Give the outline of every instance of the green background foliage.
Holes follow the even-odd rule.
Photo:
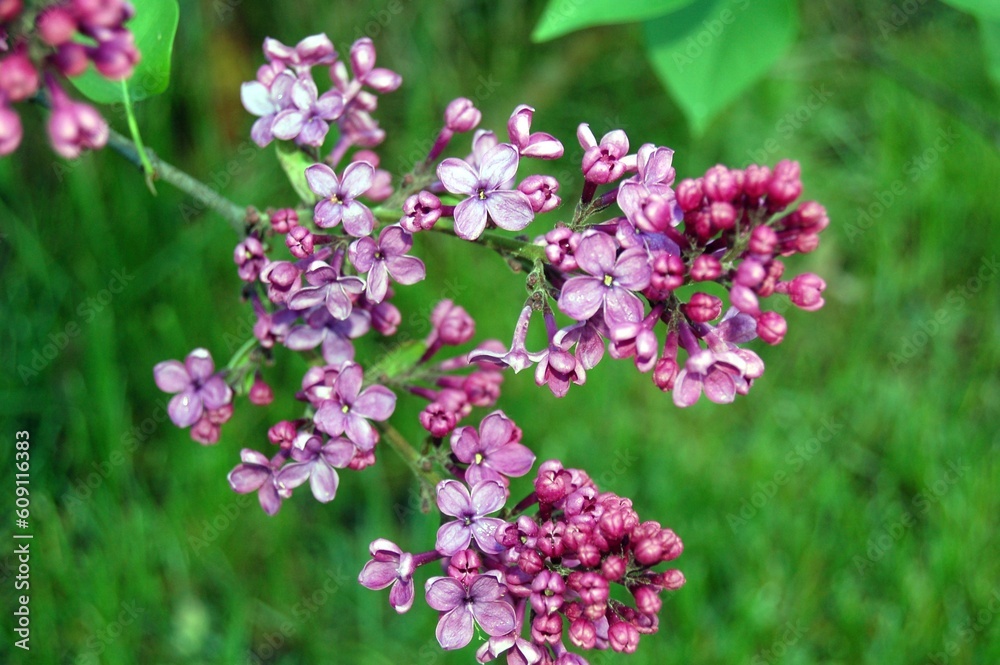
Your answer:
[[[568,156],[545,169],[561,177],[567,200],[580,187],[575,125],[588,121],[596,134],[622,127],[634,141],[672,146],[679,177],[695,176],[717,162],[738,166],[790,157],[801,161],[806,195],[827,205],[832,222],[817,253],[789,261],[791,270],[820,272],[829,282],[827,307],[813,314],[788,309],[789,335],[777,349],[755,344],[768,369],[749,395],[726,407],[705,403],[680,411],[629,363],[606,361],[564,400],[555,400],[526,373],[507,378],[503,403],[541,459],[556,457],[591,471],[602,487],[632,497],[641,516],[675,528],[687,547],[678,562],[689,582],[666,600],[658,635],[644,638],[635,656],[597,655],[596,663],[847,663],[967,665],[1000,661],[997,416],[1000,405],[1000,351],[997,108],[974,18],[939,3],[802,3],[797,43],[696,138],[646,60],[640,26],[589,28],[549,43],[530,42],[542,5],[520,2],[250,3],[214,0],[182,3],[171,87],[135,109],[146,144],[234,201],[263,207],[295,201],[273,149],[259,150],[247,138],[253,118],[239,106],[239,82],[253,78],[265,34],[290,42],[325,30],[342,52],[362,33],[374,37],[382,64],[402,73],[405,87],[381,101],[385,167],[400,174],[428,150],[446,102],[459,95],[473,97],[484,111],[484,126],[501,129],[516,103],[533,104],[537,129],[563,137]],[[203,449],[159,416],[166,399],[152,383],[152,365],[205,345],[221,363],[251,332],[231,257],[235,236],[225,222],[162,182],[153,199],[139,171],[108,150],[67,164],[45,146],[42,111],[20,106],[27,136],[19,153],[0,161],[0,438],[0,533],[1,661],[43,663],[472,663],[473,649],[444,655],[433,640],[434,613],[421,604],[400,618],[379,594],[354,584],[371,540],[381,535],[415,549],[431,547],[436,523],[422,513],[405,465],[386,449],[373,469],[343,475],[338,500],[322,506],[301,490],[273,519],[228,489],[225,478],[244,446],[266,450],[265,429],[293,411],[303,362],[284,351],[267,376],[279,394],[270,408],[240,407],[217,446]],[[523,299],[522,282],[494,254],[447,237],[424,235],[416,240],[431,274],[427,282],[398,291],[408,337],[425,335],[429,302],[451,296],[475,314],[481,335],[507,339]],[[16,430],[29,430],[32,444],[32,658],[11,647],[13,443]],[[416,438],[418,401],[403,397],[396,422]],[[120,107],[106,108],[112,126],[126,128]],[[536,222],[540,231],[566,213]]]

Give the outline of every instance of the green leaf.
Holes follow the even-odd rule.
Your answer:
[[[985,57],[985,66],[995,85],[1000,85],[1000,21],[993,21],[980,18],[979,22],[981,38]]]
[[[648,54],[655,70],[681,108],[696,134],[703,133],[712,118],[769,70],[794,42],[797,25],[797,10],[792,0],[699,0],[695,4],[644,24]]]
[[[420,359],[427,350],[426,344],[422,341],[411,340],[403,343],[385,355],[382,359],[366,372],[370,377],[393,378],[416,367]]]
[[[691,4],[695,0],[550,0],[532,34],[532,40],[536,42],[544,42],[577,30],[594,26],[642,21],[658,17]]]
[[[279,162],[295,191],[301,200],[310,206],[318,201],[318,197],[309,187],[305,175],[305,169],[314,164],[315,160],[305,154],[298,146],[289,142],[275,141]]]
[[[969,13],[981,18],[985,18],[1000,19],[1000,0],[942,0],[947,4],[955,8]]]
[[[138,101],[162,93],[169,85],[172,49],[179,19],[179,11],[177,0],[131,0],[136,12],[135,17],[125,26],[134,33],[141,59],[127,83],[127,89],[131,100]],[[121,99],[121,82],[108,80],[99,74],[92,65],[83,74],[71,80],[80,92],[93,101],[107,104],[118,103]]]

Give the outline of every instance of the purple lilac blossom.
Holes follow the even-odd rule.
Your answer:
[[[356,200],[371,187],[374,177],[374,168],[368,162],[353,162],[344,170],[343,179],[339,179],[331,168],[324,164],[315,164],[304,170],[308,185],[313,192],[322,198],[314,208],[314,220],[317,226],[324,229],[334,227],[343,221],[344,228],[351,236],[360,237],[370,234],[374,226],[374,216],[368,207]]]
[[[441,526],[437,532],[436,545],[437,551],[446,556],[451,556],[468,547],[473,537],[478,545],[485,553],[497,553],[503,549],[495,537],[496,530],[505,523],[497,518],[485,516],[501,509],[506,501],[507,491],[501,483],[491,480],[483,481],[473,486],[471,493],[464,484],[455,480],[445,480],[437,485],[437,504],[440,511],[446,515],[458,518]]]
[[[362,390],[363,378],[363,371],[360,365],[349,361],[341,369],[334,385],[331,397],[323,402],[314,416],[314,421],[320,430],[332,436],[339,436],[345,433],[350,440],[363,452],[371,451],[376,444],[377,434],[368,420],[384,421],[390,417],[395,408],[396,397],[393,392],[381,385],[373,385]]]
[[[400,614],[407,612],[412,606],[415,595],[414,590],[413,575],[416,570],[416,563],[413,555],[403,551],[394,543],[385,539],[377,539],[370,544],[369,549],[372,559],[366,563],[358,578],[360,584],[371,590],[381,590],[392,584],[389,597],[390,605]]]
[[[290,104],[275,114],[271,128],[271,132],[275,138],[286,140],[295,140],[298,144],[318,147],[322,145],[329,130],[329,123],[340,117],[344,109],[344,99],[338,91],[331,90],[319,96],[315,82],[307,76],[296,79],[290,90]]]
[[[503,636],[514,630],[516,623],[513,607],[505,600],[507,594],[506,587],[498,581],[499,573],[495,572],[476,576],[467,587],[451,577],[433,577],[426,582],[425,589],[426,602],[434,609],[443,612],[435,632],[442,649],[451,650],[464,647],[473,639],[475,622],[490,636]]]
[[[420,259],[406,254],[413,246],[412,236],[396,224],[385,228],[381,231],[377,242],[368,236],[360,238],[351,244],[349,254],[350,260],[359,273],[367,273],[366,298],[375,305],[386,297],[390,277],[399,284],[412,285],[424,279],[427,273],[424,264]]]
[[[559,308],[566,314],[579,321],[588,320],[603,309],[605,321],[610,328],[621,322],[637,322],[643,319],[643,303],[633,291],[641,290],[648,286],[651,272],[647,250],[639,248],[628,249],[617,255],[615,240],[603,233],[595,232],[582,238],[574,254],[579,267],[589,275],[571,277],[563,286],[558,301]]]
[[[293,489],[309,481],[311,491],[316,499],[325,504],[335,498],[339,483],[339,477],[335,469],[347,467],[357,450],[352,442],[340,437],[332,438],[325,442],[318,436],[313,435],[307,438],[301,447],[297,443],[291,450],[291,455],[294,462],[285,465],[275,476],[275,483],[278,489]]]
[[[534,454],[525,446],[516,441],[514,423],[501,411],[494,411],[481,421],[478,431],[472,427],[463,427],[454,431],[451,438],[451,448],[458,460],[469,465],[465,471],[465,481],[474,486],[485,480],[497,481],[507,485],[507,477],[520,477],[530,471],[535,459]]]
[[[177,393],[168,403],[168,413],[171,419],[178,427],[185,428],[195,424],[201,417],[204,411],[219,409],[232,401],[233,394],[232,390],[219,373],[214,373],[214,363],[208,350],[200,348],[191,352],[186,358],[184,363],[174,360],[165,361],[157,364],[153,370],[155,382],[160,389],[168,393]]]

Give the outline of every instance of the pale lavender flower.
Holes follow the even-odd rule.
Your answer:
[[[267,84],[257,80],[243,83],[240,90],[241,102],[246,110],[259,117],[251,129],[251,138],[259,147],[266,147],[273,139],[272,127],[277,115],[291,104],[291,90],[297,79],[290,73],[285,71],[279,73]]]
[[[311,190],[321,198],[314,208],[314,221],[319,228],[333,228],[343,221],[344,228],[351,236],[362,237],[370,234],[374,226],[374,217],[370,209],[355,199],[363,194],[371,187],[374,180],[374,168],[368,162],[353,162],[344,171],[343,180],[339,179],[331,168],[324,164],[314,164],[305,170],[306,179]]]
[[[481,645],[477,652],[477,662],[484,663],[499,658],[502,653],[507,652],[507,665],[535,665],[542,660],[543,652],[538,646],[514,633],[508,635],[492,637]]]
[[[297,440],[295,445],[291,450],[291,455],[295,462],[287,464],[275,474],[275,485],[280,490],[285,489],[290,490],[304,484],[308,479],[313,496],[322,503],[330,502],[335,498],[339,483],[339,477],[335,469],[348,467],[357,450],[353,443],[341,437],[334,437],[325,442],[317,435],[305,435],[305,440],[302,444]]]
[[[640,248],[627,249],[617,256],[616,244],[613,238],[603,233],[596,232],[584,237],[575,251],[575,257],[580,268],[590,275],[571,277],[563,286],[558,301],[559,308],[568,315],[579,321],[587,320],[603,309],[605,321],[610,328],[621,322],[637,322],[642,320],[643,304],[633,291],[642,290],[649,284],[651,272],[647,250]]]
[[[314,415],[314,421],[319,429],[332,436],[339,436],[344,433],[363,452],[370,452],[377,442],[377,434],[368,420],[384,421],[390,417],[394,410],[397,396],[385,386],[373,385],[361,390],[363,382],[363,371],[360,365],[349,361],[342,368],[333,387],[333,394],[330,399],[324,401]]]
[[[313,66],[333,64],[337,59],[337,54],[332,43],[326,35],[322,33],[305,37],[294,47],[290,47],[270,37],[266,38],[263,45],[263,51],[265,55],[271,62],[294,68],[297,72],[304,72]]]
[[[505,352],[491,351],[485,348],[477,348],[468,354],[468,362],[473,363],[488,362],[509,367],[517,373],[533,365],[536,361],[533,354],[527,351],[525,344],[531,316],[533,311],[531,305],[524,305],[517,321],[510,349]]]
[[[358,580],[361,585],[372,590],[381,590],[392,584],[389,597],[390,605],[400,614],[407,612],[412,606],[415,595],[414,591],[413,576],[417,566],[413,555],[403,551],[394,543],[386,539],[377,539],[371,543],[369,549],[372,559],[366,563],[359,576]]]
[[[177,393],[168,403],[168,413],[171,419],[178,427],[185,428],[195,424],[201,417],[204,412],[219,409],[232,401],[233,394],[232,390],[219,373],[214,373],[214,363],[208,351],[200,347],[190,353],[183,364],[176,360],[169,360],[157,364],[153,370],[155,382],[160,389],[169,393]]]
[[[730,317],[727,313],[728,321],[727,327],[710,328],[705,337],[710,349],[701,349],[689,326],[681,326],[679,339],[689,355],[684,367],[677,375],[673,389],[673,401],[679,407],[687,407],[697,402],[703,392],[708,399],[719,404],[731,403],[737,394],[747,394],[753,379],[763,375],[764,365],[759,356],[750,350],[738,348],[729,338],[745,339],[748,326],[743,324],[743,316],[752,320],[748,315],[740,314]]]
[[[531,468],[536,457],[527,447],[516,441],[514,424],[503,412],[498,410],[488,415],[481,421],[478,432],[474,427],[462,427],[453,432],[450,442],[452,450],[459,461],[469,465],[465,471],[465,481],[474,486],[483,481],[490,480],[508,484],[507,477],[519,477],[525,475]]]
[[[261,453],[251,449],[244,448],[240,452],[242,463],[238,465],[226,476],[232,489],[237,493],[244,494],[257,491],[260,504],[267,515],[275,515],[280,508],[282,500],[290,497],[292,491],[285,489],[279,490],[274,481],[275,473],[284,459],[284,451],[280,452],[271,460]]]
[[[425,601],[434,609],[444,613],[439,620],[436,631],[437,640],[443,649],[452,650],[464,647],[472,640],[475,622],[490,636],[501,636],[512,632],[516,624],[514,609],[505,599],[508,590],[498,580],[499,572],[476,576],[467,587],[451,577],[434,577],[428,580],[425,586]]]
[[[385,228],[381,231],[377,242],[367,235],[351,243],[349,254],[350,260],[359,273],[367,273],[366,298],[375,305],[385,299],[390,277],[399,284],[408,285],[414,284],[424,279],[426,275],[424,263],[418,258],[406,255],[413,245],[412,236],[396,224]]]
[[[375,67],[376,57],[376,51],[373,42],[370,38],[365,37],[353,42],[350,52],[351,69],[356,81],[369,87],[380,93],[392,92],[401,85],[402,79],[399,74],[388,69]]]
[[[318,147],[322,145],[329,130],[329,123],[340,117],[344,110],[344,100],[339,91],[331,90],[319,96],[315,82],[307,76],[298,78],[291,87],[290,94],[292,105],[280,110],[274,118],[271,130],[274,137],[285,140],[295,140],[298,144]]]
[[[502,520],[485,516],[502,509],[507,497],[507,491],[501,483],[491,480],[483,481],[473,486],[471,493],[464,484],[455,480],[445,480],[437,485],[437,506],[443,514],[458,518],[443,525],[438,529],[435,546],[437,551],[446,556],[451,556],[468,547],[473,537],[483,552],[496,554],[504,549],[495,538],[496,530],[505,523]]]
[[[297,351],[312,349],[321,345],[323,358],[328,364],[338,366],[347,361],[354,359],[355,352],[354,347],[350,340],[361,337],[371,329],[371,315],[365,310],[354,308],[346,319],[341,320],[333,317],[325,307],[320,306],[312,309],[304,316],[305,324],[292,327],[285,336],[283,344],[288,348]]]
[[[323,304],[334,318],[344,320],[350,315],[353,305],[350,294],[360,294],[364,288],[364,281],[357,277],[341,275],[339,271],[323,261],[314,261],[304,275],[309,286],[301,288],[288,298],[287,305],[292,310],[304,310]]]
[[[484,154],[477,170],[464,161],[454,158],[445,159],[438,167],[437,174],[446,190],[454,194],[463,194],[468,197],[457,205],[454,213],[456,234],[465,239],[474,240],[483,234],[489,217],[498,227],[508,230],[521,230],[529,224],[534,216],[530,202],[526,195],[515,189],[503,189],[516,173],[519,160],[517,150],[509,144],[499,144]]]

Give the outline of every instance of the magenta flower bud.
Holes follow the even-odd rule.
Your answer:
[[[38,73],[27,54],[26,49],[20,48],[0,60],[0,98],[6,97],[11,102],[23,101],[36,93],[39,86],[39,78]]]
[[[743,188],[744,193],[749,197],[754,198],[760,198],[766,194],[771,180],[771,170],[766,166],[751,164],[746,168],[744,173]]]
[[[773,311],[768,311],[760,314],[757,320],[757,326],[756,328],[758,336],[767,343],[773,345],[779,344],[783,339],[787,331],[787,322],[781,315]]]
[[[714,202],[710,204],[708,212],[711,222],[712,228],[716,230],[727,230],[733,227],[736,221],[736,212],[732,204],[725,202]]]
[[[237,244],[234,250],[234,261],[238,268],[238,274],[243,281],[252,282],[256,281],[262,269],[266,263],[263,247],[258,238],[251,235],[241,242]]]
[[[565,551],[565,544],[563,541],[563,536],[565,529],[565,522],[553,522],[550,520],[541,525],[541,529],[538,537],[537,544],[538,549],[549,558],[561,557]]]
[[[570,492],[572,479],[569,472],[563,468],[561,463],[557,460],[549,460],[540,465],[534,484],[535,491],[541,503],[553,504],[564,498]]]
[[[312,255],[314,250],[314,237],[310,230],[303,226],[295,226],[287,233],[285,241],[286,245],[293,256],[297,258],[302,259]]]
[[[703,178],[703,185],[704,193],[710,201],[719,202],[731,202],[740,192],[739,186],[736,179],[730,171],[724,166],[720,164],[712,167],[706,172]]]
[[[685,179],[679,183],[676,189],[675,194],[677,202],[683,212],[690,212],[701,207],[704,194],[701,179]]]
[[[711,255],[706,254],[702,254],[695,259],[691,267],[690,276],[693,281],[712,281],[718,279],[722,272],[722,266],[718,259]]]
[[[685,584],[686,580],[682,572],[676,569],[670,569],[660,574],[657,583],[666,590],[675,590],[680,588]]]
[[[531,625],[531,636],[533,641],[539,644],[555,644],[561,641],[562,633],[562,616],[556,612],[552,614],[544,615],[540,614],[536,616]]]
[[[594,543],[584,543],[575,552],[574,557],[580,561],[582,566],[589,567],[595,567],[599,565],[601,561],[602,551],[600,547]]]
[[[294,227],[298,225],[298,216],[296,211],[291,208],[284,208],[273,211],[270,216],[270,222],[273,229],[276,233],[286,234]]]
[[[559,189],[559,183],[554,177],[543,175],[530,175],[517,185],[517,189],[527,196],[532,208],[535,213],[543,213],[553,210],[561,204],[561,200],[557,193]]]
[[[419,415],[419,420],[421,424],[432,436],[439,437],[443,437],[449,434],[454,429],[457,422],[457,417],[455,413],[447,409],[437,402],[431,402]]]
[[[806,311],[815,311],[823,307],[825,301],[821,295],[826,287],[825,281],[813,273],[803,273],[787,283],[787,293],[792,303]]]
[[[273,402],[274,396],[272,388],[265,382],[259,374],[257,374],[249,392],[248,398],[252,404],[260,406],[265,406]]]
[[[19,116],[16,112],[4,105],[0,104],[0,156],[9,154],[16,150],[20,143],[23,135],[23,129]]]
[[[569,631],[569,636],[572,643],[576,646],[582,649],[589,650],[595,647],[597,639],[597,633],[593,623],[585,618],[581,617],[576,619],[571,623]]]
[[[66,6],[55,5],[47,8],[40,13],[36,19],[36,27],[42,40],[52,46],[59,46],[69,41],[77,30],[77,23],[71,11]]]
[[[456,305],[450,300],[442,300],[434,309],[431,315],[431,323],[439,341],[444,344],[451,345],[460,345],[469,341],[475,335],[475,323],[471,316],[460,306]]]
[[[371,187],[363,194],[369,199],[375,202],[381,202],[387,199],[393,194],[394,190],[392,186],[392,174],[386,170],[382,169],[375,169]]]
[[[653,370],[653,383],[664,392],[672,390],[676,379],[680,369],[675,357],[662,356],[657,361]]]
[[[665,252],[662,252],[656,255],[652,263],[650,286],[658,292],[668,292],[676,289],[683,285],[684,281],[686,268],[683,259],[679,256]]]
[[[580,241],[580,234],[575,232],[563,225],[559,225],[544,235],[546,243],[545,248],[546,257],[551,264],[558,269],[567,272],[575,271],[578,267],[575,257],[574,252]]]
[[[598,185],[610,183],[622,177],[631,165],[634,171],[635,162],[634,155],[631,163],[626,157],[629,147],[629,142],[624,130],[615,130],[604,135],[599,145],[586,122],[578,126],[577,135],[580,144],[585,151],[582,163],[582,171],[587,181]]]
[[[86,70],[89,63],[89,59],[85,46],[76,42],[71,41],[60,45],[51,57],[51,61],[58,71],[66,77],[72,77],[80,75]]]
[[[496,403],[500,395],[500,386],[503,380],[503,374],[498,371],[475,371],[462,382],[462,389],[466,394],[470,404],[477,407],[489,407]]]
[[[563,577],[558,573],[548,570],[541,570],[532,582],[532,593],[530,599],[532,607],[536,613],[545,615],[557,612],[563,604],[563,595],[566,589]]]
[[[624,621],[619,621],[610,626],[608,632],[608,639],[612,649],[617,652],[630,654],[635,652],[637,648],[639,639],[639,634],[634,625]]]
[[[356,78],[363,79],[374,67],[376,59],[376,51],[372,39],[365,37],[354,42],[350,50],[350,58],[352,70]]]
[[[509,119],[507,125],[510,141],[517,149],[520,155],[526,157],[552,160],[562,157],[564,150],[563,144],[550,134],[542,132],[531,133],[530,129],[534,111],[532,107],[523,104],[516,107]]]
[[[599,519],[598,526],[602,534],[611,542],[618,542],[625,536],[625,521],[623,513],[617,510],[613,510],[604,513]]]
[[[280,446],[283,450],[287,449],[290,450],[298,434],[295,423],[286,420],[280,421],[268,429],[268,439],[272,444]]]
[[[23,8],[23,4],[22,0],[0,0],[0,23],[11,21],[19,15]]]
[[[594,572],[585,572],[578,575],[575,573],[570,576],[570,585],[580,596],[585,605],[601,605],[607,603],[610,593],[609,583],[601,574]]]
[[[777,234],[772,228],[765,226],[757,226],[751,233],[748,247],[749,251],[755,254],[768,255],[772,254],[775,250],[779,241]]]
[[[648,537],[637,540],[634,540],[632,544],[633,553],[635,558],[638,563],[644,566],[651,566],[655,565],[661,561],[663,550],[655,537]]]
[[[730,303],[739,310],[748,314],[756,318],[760,313],[759,304],[757,296],[752,289],[740,284],[735,284],[730,290]]]
[[[683,544],[679,537],[670,529],[663,529],[656,534],[655,538],[663,550],[662,561],[669,561],[675,559],[680,556],[683,551]]]
[[[190,433],[191,439],[202,445],[213,445],[219,442],[221,432],[221,428],[217,425],[213,424],[208,417],[203,417],[191,427]]]
[[[753,259],[746,259],[740,265],[737,270],[733,279],[734,283],[753,289],[761,283],[767,275],[767,271],[761,263]]]
[[[639,613],[650,615],[657,614],[660,610],[662,606],[662,601],[657,590],[651,586],[639,586],[631,590],[636,602],[636,608]]]
[[[481,121],[482,115],[480,111],[475,107],[472,101],[463,97],[459,97],[450,102],[446,108],[444,117],[445,121],[445,127],[452,132],[459,133],[471,131],[477,127]]]
[[[107,141],[109,128],[106,122],[96,110],[88,104],[72,101],[60,90],[54,84],[50,86],[53,107],[47,126],[53,148],[58,154],[67,159],[77,159],[84,149],[98,149],[103,147]]]
[[[267,264],[261,272],[261,281],[268,285],[268,299],[277,304],[283,304],[292,293],[299,285],[299,280],[302,273],[295,265],[287,261],[278,261]]]
[[[518,555],[518,566],[523,571],[529,575],[535,575],[545,568],[543,560],[537,551],[530,549],[525,549]]]
[[[121,0],[71,0],[72,10],[81,24],[91,28],[95,27],[108,28],[120,27],[123,22],[133,15],[134,11],[131,6]]]
[[[705,323],[713,320],[720,316],[723,304],[721,299],[702,292],[696,292],[691,297],[688,303],[682,305],[682,309],[687,316],[693,321],[699,323]]]
[[[99,73],[112,80],[120,80],[130,77],[141,57],[134,43],[134,35],[129,31],[123,30],[115,33],[112,39],[99,42],[98,46],[89,50],[89,55]]]
[[[792,244],[793,251],[800,253],[808,253],[813,251],[818,247],[819,241],[819,237],[817,234],[805,233],[801,233],[796,236]]]
[[[390,336],[396,334],[402,318],[400,310],[394,305],[386,300],[372,307],[370,311],[372,327],[383,336]]]
[[[601,563],[601,573],[604,578],[610,582],[619,580],[625,573],[627,566],[627,562],[625,558],[615,555],[610,555]]]
[[[785,207],[792,202],[801,194],[802,188],[800,177],[800,168],[798,162],[783,160],[776,165],[767,191],[768,201],[771,208],[778,209]]]
[[[792,216],[795,220],[798,227],[803,233],[817,234],[826,228],[829,224],[829,220],[825,207],[814,201],[808,201],[799,205],[795,212]]]
[[[408,233],[414,233],[432,228],[441,215],[442,209],[442,203],[438,197],[427,191],[422,191],[417,194],[409,196],[403,204],[404,217],[400,218],[400,224]]]
[[[473,550],[469,549],[465,549],[452,556],[449,561],[447,571],[449,576],[468,586],[472,579],[478,576],[482,565],[482,562],[478,554]]]

